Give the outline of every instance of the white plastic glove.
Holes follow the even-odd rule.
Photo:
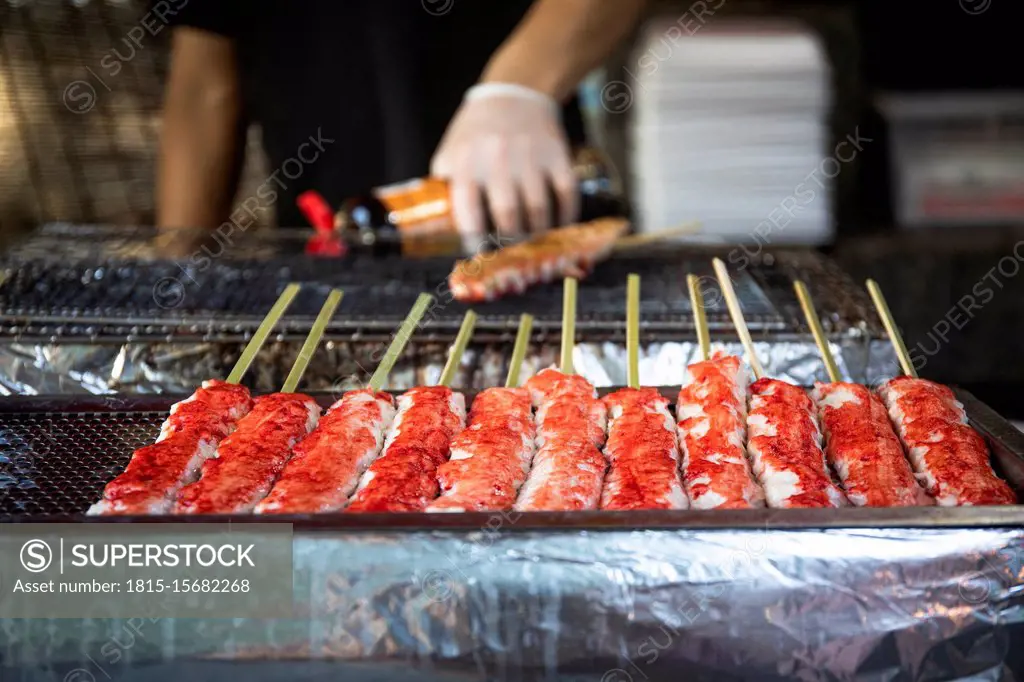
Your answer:
[[[472,249],[481,243],[486,226],[481,190],[486,197],[496,229],[502,235],[515,235],[525,230],[542,231],[550,227],[549,185],[554,190],[560,209],[558,219],[563,224],[574,222],[578,211],[577,180],[573,171],[569,146],[560,122],[560,108],[552,98],[524,86],[501,83],[487,83],[471,88],[448,128],[432,160],[431,174],[450,181],[453,217],[467,247]],[[520,204],[529,226],[520,225]]]

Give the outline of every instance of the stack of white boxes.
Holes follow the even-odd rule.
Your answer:
[[[792,24],[727,20],[704,16],[704,22],[670,18],[652,21],[646,28],[625,80],[607,84],[602,94],[605,107],[614,114],[631,107],[631,168],[637,213],[642,231],[665,229],[693,219],[702,220],[706,237],[753,244],[819,244],[829,241],[833,232],[831,189],[835,179],[856,153],[856,149],[831,150],[827,123],[831,97],[830,70],[820,41],[810,29]]]

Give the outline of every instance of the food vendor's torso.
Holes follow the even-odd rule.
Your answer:
[[[241,4],[237,12],[237,39],[246,109],[251,120],[260,124],[271,172],[279,171],[272,182],[279,225],[305,225],[294,198],[305,189],[316,189],[334,206],[368,188],[426,175],[432,153],[466,90],[477,80],[491,54],[514,29],[531,5],[531,0],[478,1],[474,0],[307,0],[291,2],[270,1]],[[583,141],[583,121],[574,101],[566,110],[566,128],[573,142]]]

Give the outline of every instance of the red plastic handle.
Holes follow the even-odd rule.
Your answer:
[[[343,240],[334,230],[334,214],[330,207],[320,194],[314,191],[308,191],[301,194],[297,199],[297,205],[312,226],[317,230],[317,234],[312,237],[307,243],[305,252],[309,255],[332,257],[341,257],[347,253],[347,248]]]
[[[314,191],[306,191],[297,197],[297,205],[312,226],[321,233],[333,232],[334,224],[334,214],[330,207],[320,194]]]

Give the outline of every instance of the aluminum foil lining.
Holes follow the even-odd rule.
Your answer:
[[[261,661],[245,679],[275,679],[271,660],[287,659],[288,679],[303,679],[328,661],[338,679],[503,680],[563,679],[626,682],[649,680],[1013,680],[1005,662],[1019,648],[1024,616],[1024,529],[757,530],[687,530],[515,533],[516,516],[507,514],[475,533],[310,533],[295,536],[295,618],[284,620],[0,620],[2,665],[12,670],[45,670],[59,680],[80,669],[74,680],[173,679],[155,676],[176,663],[229,659],[237,662],[220,673],[248,671],[244,661]]]
[[[144,343],[124,344],[56,344],[50,345],[0,344],[0,393],[23,395],[133,393],[189,394],[203,379],[227,375],[243,346],[231,343]],[[312,359],[303,381],[302,390],[340,392],[365,384],[383,353],[384,342],[326,342]],[[849,337],[831,346],[845,379],[874,385],[899,373],[895,355],[888,343]],[[816,346],[808,340],[778,341],[757,344],[759,357],[769,375],[805,385],[827,378]],[[670,386],[681,383],[685,366],[700,359],[697,343],[683,341],[651,344],[641,349],[640,378],[643,385]],[[623,343],[579,344],[574,351],[575,370],[599,387],[626,385],[626,352]],[[507,344],[473,346],[466,352],[455,386],[471,390],[503,385],[511,349]],[[401,390],[438,381],[445,360],[447,347],[438,343],[415,343],[391,375],[388,389]],[[281,386],[302,344],[281,342],[268,345],[259,355],[245,382],[258,392],[273,392]],[[525,360],[521,377],[527,377],[558,362],[558,349],[551,345],[533,347]],[[739,344],[725,344],[728,352],[743,353]]]

